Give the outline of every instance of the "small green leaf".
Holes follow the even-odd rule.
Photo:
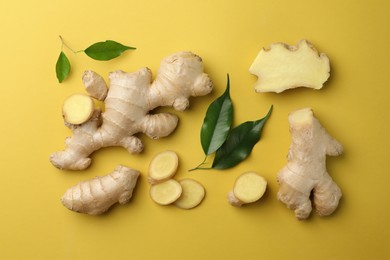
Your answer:
[[[57,78],[60,83],[68,77],[71,68],[70,63],[68,59],[63,51],[61,51],[56,64],[56,74]]]
[[[225,141],[229,133],[233,118],[233,108],[230,96],[230,87],[229,74],[227,77],[227,84],[225,92],[219,97],[211,103],[206,113],[203,124],[201,130],[201,143],[203,150],[206,155],[209,155],[217,150]]]
[[[273,106],[271,106],[266,116],[260,120],[254,121],[248,121],[232,129],[232,130],[225,143],[217,151],[211,168],[220,169],[225,169],[230,168],[236,165],[245,159],[249,155],[252,150],[254,146],[260,139],[262,129],[265,123],[269,117],[272,111]]]
[[[86,49],[84,51],[87,55],[93,59],[98,60],[103,60],[105,61],[110,60],[119,56],[126,50],[135,49],[134,47],[125,46],[117,42],[110,40],[108,40],[104,42],[99,42],[94,44],[90,46]]]

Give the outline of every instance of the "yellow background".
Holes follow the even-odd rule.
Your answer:
[[[112,1],[16,1],[2,2],[0,12],[1,87],[0,184],[0,254],[2,259],[298,259],[390,259],[390,217],[389,124],[390,93],[389,76],[390,2],[385,0],[269,1],[204,1],[132,0]],[[59,171],[48,162],[50,153],[64,148],[64,139],[71,133],[63,124],[61,113],[62,101],[70,94],[84,91],[80,78],[84,70],[93,69],[106,78],[109,72],[118,69],[132,71],[148,65],[155,73],[162,58],[179,50],[191,50],[203,58],[206,71],[214,81],[216,87],[211,95],[191,100],[191,108],[184,113],[174,112],[180,116],[180,124],[174,134],[167,138],[153,141],[142,135],[145,146],[143,154],[131,155],[121,148],[107,148],[93,154],[93,166],[82,172]],[[288,112],[303,107],[311,107],[326,129],[345,146],[345,153],[340,157],[328,159],[328,171],[344,192],[337,211],[331,217],[320,218],[314,213],[308,221],[298,222],[292,212],[276,199],[277,189],[276,174],[285,163],[290,140],[287,119]],[[225,90],[227,72],[231,80],[231,95],[235,106],[234,124],[261,118],[273,103],[274,111],[265,127],[262,137],[247,160],[233,169],[222,171],[186,171],[204,160],[198,133],[208,105]],[[298,89],[278,94],[256,94],[252,88],[256,78],[247,71],[260,49],[274,42],[293,44],[303,38],[310,40],[319,51],[327,53],[331,62],[331,77],[322,90]],[[61,205],[60,198],[66,189],[80,181],[111,172],[119,163],[142,171],[131,203],[115,207],[103,216],[89,216],[69,211]],[[169,206],[158,206],[149,199],[146,175],[148,163],[155,154],[168,148],[179,153],[180,165],[176,178],[192,177],[204,184],[208,195],[199,207],[188,211]],[[60,34],[73,49],[83,49],[95,42],[111,39],[138,48],[108,62],[93,61],[82,53],[76,55],[65,49],[72,65],[72,72],[68,80],[59,85],[55,76],[55,63],[61,49]],[[240,208],[231,207],[225,198],[237,175],[249,170],[259,171],[269,182],[268,190],[260,202]]]

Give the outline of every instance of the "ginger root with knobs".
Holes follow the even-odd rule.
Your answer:
[[[131,198],[138,178],[140,174],[138,171],[129,168],[119,164],[111,174],[105,176],[97,177],[93,179],[81,182],[67,190],[61,200],[64,206],[73,211],[93,215],[101,214],[105,212],[114,204],[118,202],[121,204],[127,203]]]
[[[326,167],[326,155],[335,156],[340,155],[343,151],[342,145],[327,133],[318,120],[314,116],[311,108],[305,108],[290,113],[289,119],[291,138],[291,143],[288,154],[288,164],[278,173],[277,178],[279,185],[279,190],[276,197],[290,209],[294,210],[297,220],[303,220],[308,218],[312,210],[312,206],[311,195],[315,209],[320,216],[326,216],[332,214],[336,209],[342,194],[340,189],[328,174]]]
[[[160,113],[152,114],[148,112],[160,106],[170,106],[179,111],[185,110],[189,105],[189,97],[208,95],[212,89],[212,83],[208,75],[203,72],[203,64],[200,57],[190,52],[178,52],[163,59],[154,81],[152,83],[152,72],[146,67],[132,73],[117,71],[110,73],[109,77],[110,83],[107,93],[98,94],[99,90],[105,92],[105,85],[100,76],[94,72],[88,71],[83,78],[87,91],[97,98],[104,100],[105,110],[102,114],[99,109],[94,110],[92,117],[84,123],[79,124],[64,123],[73,131],[73,136],[66,139],[66,150],[53,153],[50,157],[51,163],[59,169],[81,170],[87,168],[91,162],[90,154],[103,147],[114,146],[122,146],[132,153],[140,153],[143,149],[143,142],[134,134],[143,133],[154,139],[167,136],[177,127],[178,117],[170,113]]]

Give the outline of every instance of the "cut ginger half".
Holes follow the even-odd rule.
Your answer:
[[[172,178],[175,174],[177,170],[178,166],[178,157],[176,153],[172,151],[164,151],[162,152],[157,154],[151,161],[149,165],[148,174],[148,178],[150,183],[153,184],[159,183],[169,179]]]
[[[205,189],[202,184],[195,180],[186,178],[188,179],[185,179],[179,180],[180,185],[181,185],[183,190],[181,195],[179,199],[174,202],[174,205],[180,208],[185,209],[191,209],[199,205],[202,201],[205,196]]]
[[[179,183],[179,182],[173,179],[169,179],[169,180],[159,183],[152,185],[151,184],[150,192],[150,196],[152,200],[158,204],[163,205],[168,205],[173,203],[174,202],[181,196],[182,192],[182,187]]]
[[[81,124],[89,120],[93,114],[94,110],[94,101],[90,96],[82,94],[73,94],[66,99],[63,104],[62,111],[63,116],[65,121],[70,124],[74,124],[76,125]]]
[[[321,89],[330,75],[330,63],[326,53],[319,53],[312,44],[305,40],[300,40],[296,46],[293,46],[282,43],[275,43],[270,45],[269,49],[262,49],[259,53],[250,67],[249,72],[258,77],[255,87],[256,92],[274,92],[279,93],[285,90],[300,87],[305,87],[315,89]]]
[[[252,203],[258,201],[262,197],[265,192],[267,186],[267,182],[264,177],[260,176],[257,172],[246,172],[238,177],[235,182],[233,189],[228,196],[229,202],[234,206],[240,206],[244,204]]]

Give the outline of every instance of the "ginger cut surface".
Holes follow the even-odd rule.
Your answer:
[[[294,210],[297,220],[303,220],[308,218],[312,210],[312,202],[315,209],[320,216],[327,216],[333,213],[338,206],[342,194],[340,189],[327,172],[326,165],[326,156],[337,156],[343,153],[343,146],[336,140],[327,133],[318,120],[314,117],[313,112],[310,108],[305,108],[290,113],[289,119],[291,138],[291,142],[287,158],[288,161],[285,167],[280,170],[277,176],[277,180],[279,184],[279,190],[277,196],[278,200],[284,203],[289,209]]]
[[[94,110],[94,103],[93,99],[89,96],[84,94],[74,94],[65,99],[63,104],[62,111],[63,116],[65,121],[70,124],[77,125],[81,124],[87,121],[92,117]]]
[[[234,206],[241,206],[244,204],[252,203],[258,201],[262,197],[265,192],[267,186],[267,182],[264,177],[260,176],[257,172],[246,172],[238,177],[236,180],[232,191],[230,191],[228,195],[228,202]]]
[[[172,178],[175,174],[177,170],[179,162],[178,157],[176,153],[172,151],[163,151],[165,152],[158,153],[151,161],[149,165],[148,173],[148,177],[149,181],[151,184],[155,184],[166,180]]]
[[[182,193],[180,197],[174,203],[174,205],[180,208],[185,209],[190,209],[194,208],[200,204],[204,198],[205,196],[205,189],[202,184],[201,184],[197,181],[192,179],[186,178],[187,179],[183,179],[179,180],[179,184],[181,185],[182,189]]]
[[[169,180],[157,184],[151,185],[150,190],[150,196],[153,201],[160,205],[168,205],[173,203],[174,202],[181,196],[182,192],[182,188],[178,181],[177,181],[173,179],[169,179]]]
[[[70,210],[81,213],[84,213],[92,215],[98,215],[104,213],[113,205],[118,202],[122,204],[128,203],[131,198],[138,178],[140,174],[139,172],[130,168],[121,165],[117,166],[113,172],[108,175],[81,182],[67,190],[61,200],[63,205]]]
[[[305,40],[300,40],[296,46],[293,46],[282,43],[275,43],[270,45],[269,49],[262,49],[258,54],[249,69],[250,73],[255,75],[259,78],[255,84],[255,92],[274,92],[279,93],[285,90],[300,87],[305,87],[320,90],[330,75],[330,63],[326,53],[319,53],[312,44]]]

